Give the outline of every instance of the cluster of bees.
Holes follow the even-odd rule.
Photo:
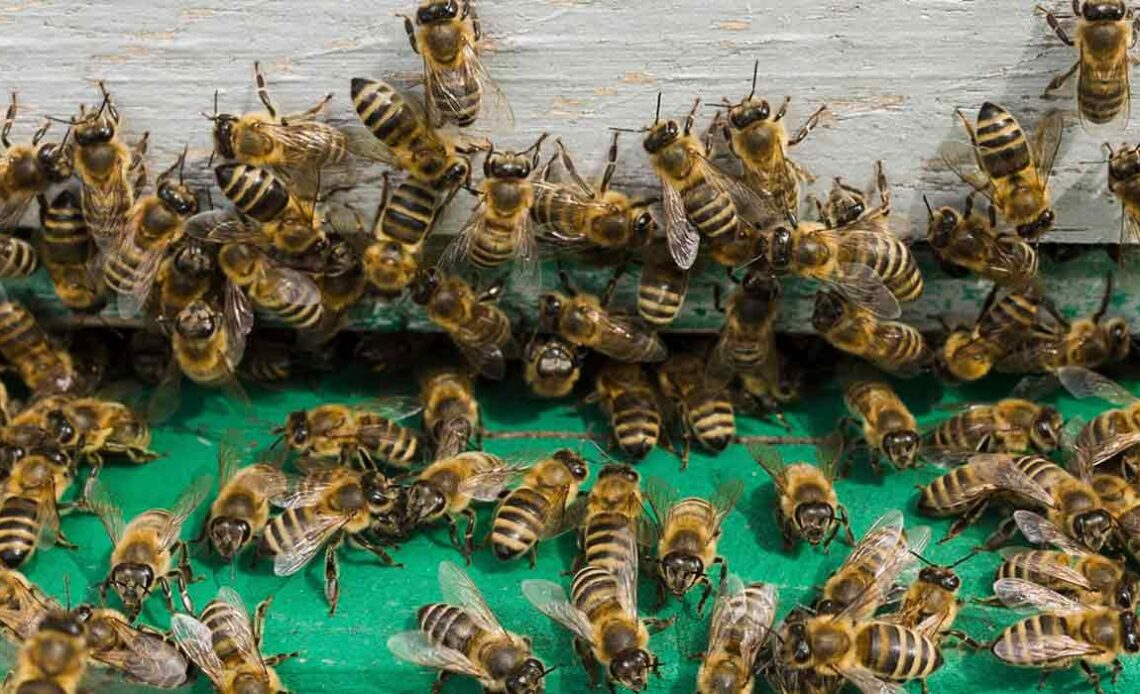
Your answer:
[[[570,584],[523,580],[522,593],[534,607],[569,630],[590,677],[640,692],[659,668],[649,634],[670,624],[638,614],[638,574],[648,549],[662,603],[700,586],[699,614],[713,594],[712,568],[721,568],[697,691],[749,693],[760,676],[779,692],[893,691],[940,668],[944,641],[983,646],[954,625],[963,605],[954,568],[925,562],[929,528],[904,528],[901,512],[887,512],[856,541],[834,483],[860,442],[874,467],[905,469],[929,460],[953,466],[919,491],[919,512],[954,519],[948,540],[995,507],[1009,512],[984,548],[996,549],[1018,532],[1039,548],[1004,550],[993,594],[1005,606],[1038,610],[985,645],[1003,662],[1051,671],[1079,665],[1099,692],[1101,667],[1140,651],[1140,628],[1133,607],[1140,580],[1125,564],[1140,559],[1140,399],[1094,370],[1124,361],[1132,348],[1128,322],[1109,315],[1113,276],[1097,312],[1075,320],[1064,317],[1037,283],[1037,243],[1057,222],[1048,184],[1065,123],[1055,110],[1026,130],[1008,109],[986,101],[973,121],[958,111],[968,140],[943,147],[942,160],[972,188],[963,209],[930,206],[926,239],[947,271],[974,274],[995,286],[972,325],[950,326],[938,347],[898,317],[924,286],[908,243],[892,225],[890,189],[880,162],[870,192],[836,181],[808,219],[800,216],[811,174],[788,156],[826,116],[822,106],[792,135],[786,130],[787,99],[776,109],[752,90],[738,102],[723,102],[704,133],[695,132],[699,100],[681,122],[660,115],[639,131],[615,128],[602,177],[586,181],[560,139],[544,164],[545,133],[526,150],[504,150],[464,129],[512,116],[479,54],[481,30],[472,0],[423,0],[405,28],[424,65],[423,100],[382,79],[353,78],[349,89],[359,125],[337,126],[320,119],[331,95],[298,114],[280,114],[256,65],[260,113],[213,113],[214,177],[229,206],[220,208],[185,180],[186,151],[149,185],[146,135],[128,145],[117,107],[103,83],[99,108],[81,107],[59,142],[46,141],[51,118],[23,145],[9,142],[19,108],[14,94],[0,135],[0,227],[15,228],[36,201],[40,220],[32,242],[16,233],[0,236],[0,278],[26,277],[43,264],[63,305],[80,313],[106,309],[147,324],[129,342],[135,376],[157,388],[149,402],[99,389],[109,369],[54,341],[23,303],[0,300],[0,352],[28,391],[22,404],[0,389],[0,587],[0,627],[20,651],[4,692],[77,692],[107,669],[156,688],[179,687],[196,667],[222,692],[284,692],[273,666],[295,654],[262,656],[260,640],[268,600],[251,615],[231,588],[196,612],[185,588],[194,578],[182,527],[216,482],[197,478],[171,506],[125,519],[97,476],[106,459],[152,462],[150,425],[171,415],[182,378],[247,399],[239,380],[284,380],[294,355],[328,352],[350,309],[368,295],[412,299],[451,340],[464,363],[425,371],[418,400],[324,405],[293,413],[276,429],[278,456],[249,463],[236,439],[220,443],[218,489],[199,537],[227,561],[249,550],[289,577],[324,551],[326,597],[334,613],[340,596],[338,552],[347,543],[399,567],[389,550],[423,527],[442,524],[467,563],[473,555],[478,503],[495,504],[488,542],[499,561],[535,560],[538,543],[574,530],[580,547]],[[775,448],[756,443],[749,451],[777,488],[777,526],[786,543],[828,547],[841,532],[852,550],[809,607],[799,605],[777,624],[777,588],[732,575],[717,550],[721,527],[743,493],[743,482],[727,478],[710,498],[680,497],[669,484],[623,464],[606,464],[586,494],[591,462],[569,448],[526,462],[484,452],[473,377],[501,379],[516,358],[534,395],[561,399],[576,391],[588,353],[600,356],[592,393],[624,458],[639,459],[678,430],[684,441],[720,453],[736,440],[733,385],[760,409],[775,410],[798,396],[794,365],[778,350],[774,325],[786,276],[818,281],[812,326],[829,345],[896,377],[934,371],[947,381],[976,381],[992,371],[1039,375],[1011,398],[966,408],[925,433],[887,380],[855,368],[843,381],[848,418],[820,445],[819,464],[783,462]],[[443,601],[418,609],[417,629],[393,635],[387,646],[400,659],[477,679],[488,692],[542,692],[549,671],[524,637],[503,628],[464,569],[446,560],[438,566]],[[1121,1],[1073,2],[1074,38],[1051,11],[1044,18],[1080,58],[1049,90],[1076,74],[1081,121],[1094,126],[1126,118],[1134,15]],[[97,514],[114,544],[99,606],[63,607],[17,572],[47,540],[66,548],[59,515],[70,510]],[[658,332],[676,320],[701,250],[732,279],[721,330],[708,345],[672,353]],[[1108,147],[1108,185],[1122,206],[1122,241],[1140,238],[1140,146]],[[637,132],[661,186],[641,199],[613,187],[621,132]],[[542,260],[549,255],[612,264],[615,275],[601,294],[581,290],[558,263],[559,291],[541,291]],[[378,208],[370,224],[329,185],[376,161],[388,166]],[[1035,404],[1034,389],[1057,382],[1077,397],[1101,398],[1118,406],[1089,421],[1064,424],[1057,409]],[[433,264],[426,260],[426,240],[460,192],[476,196],[476,210]],[[362,340],[353,357],[388,366],[417,357],[411,338]],[[538,302],[532,337],[523,347],[497,298],[507,291]],[[135,622],[156,586],[174,617],[169,635]],[[616,286],[629,266],[640,266],[635,315],[611,307]],[[288,338],[246,350],[257,320],[287,329]],[[74,502],[64,502],[83,463],[92,468]],[[402,422],[422,410],[423,432]],[[1047,457],[1071,449],[1066,467]],[[105,607],[112,590],[123,610]]]

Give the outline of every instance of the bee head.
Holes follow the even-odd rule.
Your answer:
[[[418,270],[412,282],[411,293],[411,297],[414,302],[419,305],[426,305],[436,293],[442,281],[441,273],[436,267]]]
[[[935,566],[927,566],[922,569],[919,574],[919,581],[934,585],[947,591],[955,592],[961,587],[961,581],[957,574],[950,569],[945,567]]]
[[[1113,151],[1110,145],[1105,144],[1109,151],[1108,174],[1110,181],[1125,181],[1140,174],[1140,151],[1135,147],[1125,145],[1118,151]]]
[[[704,566],[700,558],[690,553],[674,551],[667,554],[660,560],[660,569],[665,586],[678,598],[682,597],[704,574]]]
[[[1052,227],[1055,221],[1055,212],[1050,208],[1046,208],[1034,221],[1018,226],[1016,230],[1019,235],[1023,238],[1032,240],[1038,238]]]
[[[465,157],[458,157],[441,175],[439,182],[443,188],[450,189],[459,185],[465,181],[469,180],[471,173],[471,162]]]
[[[505,679],[505,686],[507,694],[527,694],[544,691],[543,680],[547,672],[543,664],[535,658],[527,658]]]
[[[299,410],[291,413],[287,416],[286,422],[280,433],[284,434],[290,447],[303,448],[309,443],[311,433],[307,413],[303,410]]]
[[[216,313],[206,302],[199,300],[190,304],[176,316],[174,328],[178,334],[188,339],[205,339],[215,334],[219,327]]]
[[[1128,610],[1133,608],[1137,588],[1140,583],[1140,577],[1132,571],[1126,569],[1118,585],[1115,596],[1116,606],[1121,609]]]
[[[265,680],[266,675],[261,672],[243,672],[235,677],[233,683],[233,690],[235,694],[274,694],[274,692]]]
[[[45,422],[47,426],[47,430],[55,441],[64,446],[75,446],[78,442],[79,435],[75,426],[62,410],[58,409],[54,409],[45,414]]]
[[[631,690],[638,691],[644,689],[647,685],[649,671],[653,664],[653,659],[644,649],[636,648],[624,651],[613,658],[610,664],[610,675],[618,682]]]
[[[426,521],[437,517],[443,513],[447,505],[447,500],[444,494],[433,485],[420,481],[413,484],[408,491],[408,520],[414,527]]]
[[[207,530],[211,544],[220,556],[227,560],[232,559],[250,540],[252,531],[248,522],[242,519],[222,516],[211,518]]]
[[[157,184],[157,195],[166,207],[174,213],[185,217],[195,214],[198,210],[198,201],[192,190],[183,184],[183,171],[187,150],[182,153],[173,165],[159,176]],[[174,181],[174,173],[177,168],[178,174],[177,182]]]
[[[669,119],[668,120],[656,122],[648,131],[643,141],[643,147],[650,154],[655,154],[677,141],[680,135],[680,126],[675,120]]]
[[[918,453],[920,442],[919,435],[914,431],[895,431],[884,436],[882,442],[883,451],[895,467],[899,469],[905,469],[912,466]]]
[[[741,285],[742,289],[752,297],[762,302],[771,302],[779,299],[782,294],[782,288],[778,280],[769,273],[754,267],[749,270],[743,279]]]
[[[513,180],[519,180],[527,178],[531,172],[531,163],[529,159],[521,155],[512,153],[502,153],[488,156],[484,164],[485,174],[490,178]]]
[[[577,453],[569,449],[560,449],[553,454],[552,458],[560,463],[567,468],[573,478],[580,482],[588,478],[589,474],[589,469],[584,459]]]
[[[1114,528],[1113,519],[1105,509],[1096,509],[1079,514],[1073,521],[1074,535],[1090,548],[1098,552],[1107,541]]]
[[[563,297],[556,293],[551,292],[541,296],[539,303],[539,321],[542,326],[547,329],[551,329],[556,325],[563,310]]]
[[[71,145],[62,144],[46,144],[40,147],[36,154],[37,162],[44,175],[50,182],[57,183],[63,182],[72,176],[73,172],[72,151]]]
[[[787,630],[787,637],[784,642],[783,648],[786,653],[790,655],[793,662],[800,665],[811,662],[813,651],[810,640],[807,636],[806,624],[802,621],[797,621],[788,625]]]
[[[606,465],[598,475],[598,481],[610,477],[619,477],[632,484],[638,484],[640,481],[640,475],[633,467],[626,465]]]
[[[768,264],[773,270],[782,271],[787,269],[791,261],[795,249],[793,230],[787,226],[781,225],[772,230],[768,246],[767,257]]]
[[[1035,421],[1030,433],[1033,445],[1039,452],[1048,452],[1056,449],[1060,444],[1061,430],[1063,426],[1062,414],[1053,406],[1043,406]]]
[[[1140,652],[1140,621],[1134,611],[1126,610],[1121,613],[1121,633],[1125,652],[1134,653]]]
[[[1103,329],[1108,339],[1109,354],[1111,361],[1122,361],[1129,355],[1131,348],[1131,337],[1130,328],[1126,319],[1122,317],[1115,317],[1105,322]]]
[[[795,520],[805,538],[810,544],[815,545],[823,541],[825,535],[835,521],[835,509],[826,502],[818,501],[798,504],[794,512]]]
[[[213,258],[201,244],[194,242],[188,242],[178,248],[173,255],[172,262],[174,267],[177,271],[186,275],[197,276],[212,274],[214,270]]]
[[[750,98],[731,108],[728,116],[731,126],[736,129],[744,129],[755,123],[769,120],[771,114],[769,101],[763,99]]]
[[[416,18],[418,24],[428,24],[448,21],[456,18],[459,14],[459,5],[457,0],[446,0],[441,2],[437,1],[424,3],[417,9]]]
[[[119,595],[125,607],[134,614],[138,612],[144,599],[148,596],[154,584],[155,576],[153,569],[148,565],[130,562],[125,562],[117,565],[112,569],[109,581]]]
[[[1082,3],[1081,8],[1081,14],[1082,18],[1088,21],[1119,21],[1125,18],[1127,11],[1125,4],[1122,0],[1117,1],[1097,2],[1096,3],[1088,2]]]
[[[117,127],[115,122],[111,117],[106,115],[96,114],[85,118],[74,126],[74,135],[76,143],[82,147],[86,147],[108,143],[115,137]]]

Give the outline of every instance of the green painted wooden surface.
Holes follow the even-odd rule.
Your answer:
[[[207,578],[190,589],[199,608],[223,585],[234,585],[251,605],[271,594],[276,598],[267,623],[265,652],[301,650],[304,656],[279,668],[286,682],[295,692],[426,692],[433,675],[393,660],[383,644],[390,633],[411,627],[415,607],[439,598],[436,577],[438,561],[458,559],[443,528],[420,532],[395,553],[405,568],[383,568],[361,551],[344,550],[342,569],[343,593],[339,614],[327,618],[320,561],[289,579],[275,577],[268,562],[252,570],[242,561],[231,579],[231,568],[202,555],[194,558],[195,569]],[[401,390],[379,376],[355,374],[310,390],[299,384],[288,392],[254,391],[255,422],[215,394],[187,388],[184,408],[172,422],[155,433],[154,447],[165,457],[139,469],[111,464],[103,477],[129,517],[149,507],[168,505],[194,476],[215,470],[216,444],[225,429],[238,426],[262,446],[271,442],[270,426],[294,409],[332,401],[351,402]],[[716,458],[695,451],[689,469],[682,474],[673,455],[659,449],[638,467],[643,474],[664,476],[686,494],[710,494],[718,475],[735,475],[745,480],[748,489],[737,510],[727,518],[721,549],[735,574],[780,585],[780,615],[799,601],[810,601],[814,586],[842,561],[846,549],[838,542],[828,556],[806,547],[784,554],[771,512],[775,497],[772,484],[740,445],[735,445]],[[545,578],[569,584],[560,574],[569,567],[576,548],[570,534],[540,547],[537,569],[529,571],[525,563],[499,564],[486,549],[477,554],[470,572],[507,628],[533,636],[537,654],[548,664],[562,666],[549,676],[548,692],[582,691],[585,677],[571,653],[569,634],[531,609],[518,590],[523,578]],[[75,552],[55,548],[34,556],[27,573],[53,594],[62,597],[64,576],[69,576],[73,602],[95,599],[94,584],[104,576],[110,544],[95,517],[68,516],[63,530],[82,547]],[[856,460],[851,477],[837,484],[858,536],[886,509],[903,509],[909,524],[930,524],[939,538],[948,523],[922,519],[914,512],[915,484],[928,482],[940,472],[931,467],[876,477]],[[516,383],[478,388],[489,430],[603,431],[593,408],[578,409],[573,401],[549,403],[531,400]],[[703,650],[707,626],[694,616],[695,594],[684,608],[673,601],[662,615],[680,614],[674,627],[654,637],[651,645],[663,661],[662,679],[652,681],[650,691],[690,692],[698,664],[688,656]],[[932,691],[1014,692],[1030,690],[1037,674],[998,665],[987,652],[965,653],[950,649],[945,666],[931,680]],[[946,416],[937,403],[996,399],[1012,387],[1013,381],[1000,379],[986,385],[941,394],[930,380],[903,384],[901,393],[925,425]],[[841,414],[842,402],[832,386],[786,412],[796,435],[825,434]],[[966,597],[985,596],[1000,557],[993,554],[975,558],[961,567]],[[1016,618],[1012,613],[973,606],[966,608],[959,626],[982,639]],[[959,557],[994,528],[995,519],[989,518],[951,543],[931,547],[928,558],[946,563]],[[487,440],[485,448],[496,453],[523,451],[546,452],[563,443],[577,447],[581,440]],[[739,420],[741,435],[781,435],[783,430],[751,418]],[[1095,415],[1099,405],[1056,398],[1065,415]],[[160,598],[149,601],[143,619],[162,627],[169,622]],[[1086,687],[1077,673],[1056,675],[1050,686],[1067,691]],[[1128,661],[1119,692],[1140,684],[1140,662]],[[811,446],[779,446],[786,460],[814,459]],[[641,577],[641,605],[648,614],[655,601],[650,581]],[[473,683],[454,680],[445,692],[476,692]],[[205,508],[192,518],[183,535],[196,533]],[[487,530],[490,511],[482,510],[479,537]],[[586,457],[599,456],[587,445]],[[193,691],[209,691],[202,682]]]

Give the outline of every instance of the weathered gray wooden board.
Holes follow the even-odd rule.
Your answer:
[[[599,164],[611,126],[639,127],[651,119],[655,93],[663,90],[667,113],[680,115],[698,94],[708,102],[745,95],[753,61],[760,60],[760,91],[774,101],[794,96],[789,125],[794,128],[819,104],[828,104],[834,116],[795,152],[825,186],[836,174],[865,182],[875,159],[883,159],[895,187],[898,213],[924,229],[923,192],[940,202],[959,200],[964,191],[951,175],[933,168],[939,142],[962,135],[950,116],[956,106],[972,112],[987,98],[1007,105],[1030,123],[1051,106],[1071,108],[1070,99],[1042,100],[1039,95],[1052,75],[1070,65],[1075,53],[1059,42],[1025,0],[755,0],[751,2],[685,0],[497,0],[478,7],[488,36],[485,60],[509,96],[518,121],[514,133],[495,135],[502,146],[527,146],[541,130],[562,136],[591,171]],[[420,66],[394,13],[414,11],[415,0],[350,3],[108,0],[80,3],[45,0],[11,0],[0,7],[5,48],[3,87],[19,90],[27,116],[72,114],[79,103],[96,101],[95,79],[108,80],[134,134],[151,131],[153,166],[165,166],[188,141],[196,157],[204,160],[210,150],[208,123],[197,114],[210,108],[215,88],[229,111],[255,108],[251,62],[263,60],[276,99],[285,109],[306,107],[329,89],[337,93],[331,115],[351,119],[346,89],[351,76],[415,75]],[[1116,239],[1119,213],[1105,192],[1102,142],[1123,134],[1085,133],[1073,118],[1057,170],[1056,191],[1062,214],[1057,240],[1084,242]],[[648,184],[651,177],[641,149],[629,140],[619,177]],[[367,185],[357,194],[362,203],[375,195]],[[21,135],[35,127],[31,119],[20,121]]]

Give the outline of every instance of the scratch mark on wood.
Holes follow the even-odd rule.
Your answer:
[[[654,76],[646,72],[638,71],[631,71],[623,74],[619,81],[624,84],[639,85],[655,84],[657,80]]]
[[[716,25],[718,29],[725,31],[745,31],[751,28],[753,22],[749,19],[742,19],[738,20],[731,20],[721,21]]]

